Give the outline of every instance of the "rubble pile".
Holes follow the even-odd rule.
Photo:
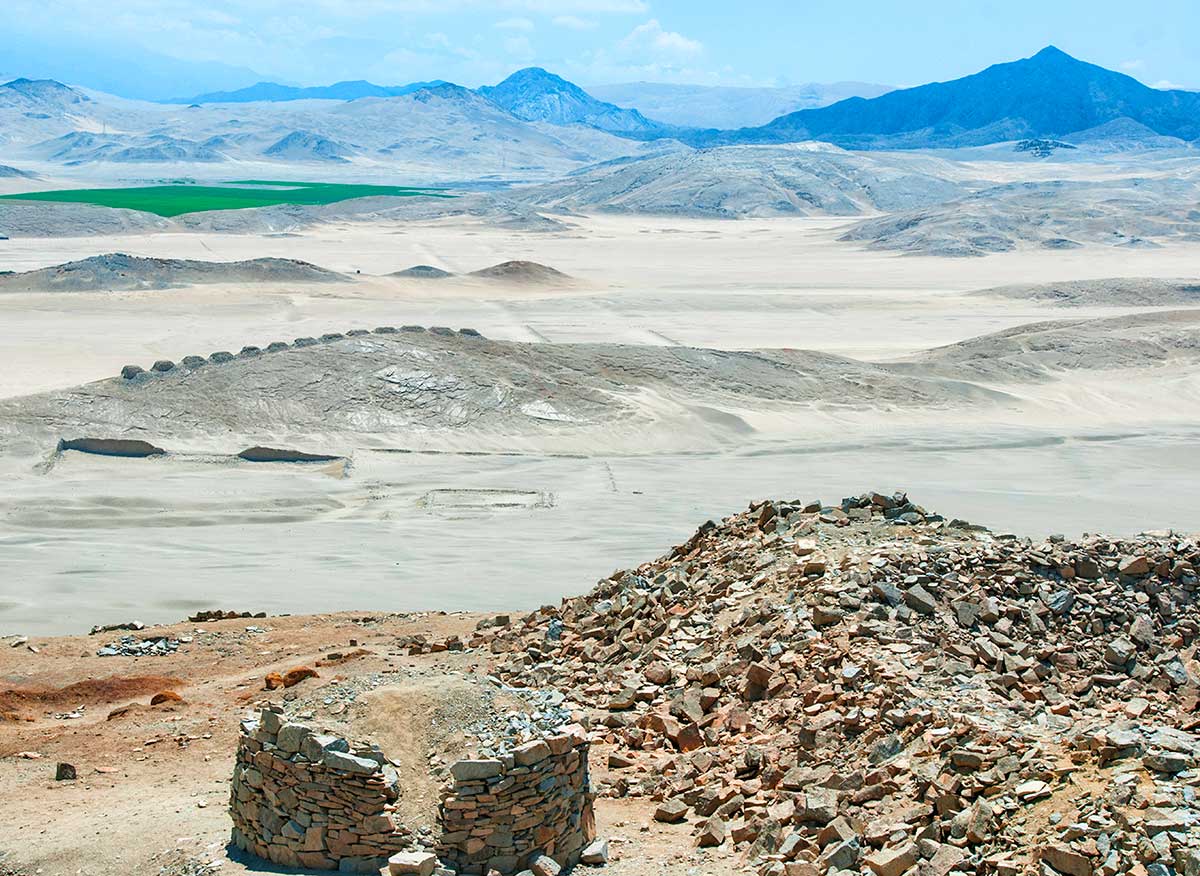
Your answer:
[[[175,653],[181,645],[191,641],[191,637],[185,636],[177,638],[166,635],[153,635],[142,638],[132,635],[122,636],[118,641],[108,643],[97,649],[96,655],[100,657],[117,656],[163,656]]]
[[[608,578],[588,594],[518,619],[502,617],[483,622],[465,646],[492,651],[495,675],[507,684],[559,689],[590,710],[594,741],[608,746],[608,771],[600,793],[650,798],[661,822],[690,822],[699,847],[733,845],[768,876],[857,873],[939,876],[955,873],[1200,875],[1200,742],[1197,710],[1200,547],[1195,539],[1162,532],[1129,539],[1052,537],[1033,543],[932,514],[900,494],[869,493],[831,506],[817,501],[762,501],[719,523],[709,522],[667,556]]]

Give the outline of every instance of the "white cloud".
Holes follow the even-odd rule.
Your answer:
[[[591,20],[572,15],[558,15],[553,20],[553,24],[563,28],[578,31],[583,31],[595,29],[597,27],[597,23]]]
[[[1135,59],[1133,60],[1128,60],[1120,63],[1119,68],[1124,71],[1129,73],[1133,73],[1145,68],[1145,61],[1142,59]]]
[[[699,41],[691,39],[677,32],[664,30],[658,19],[651,19],[633,29],[618,45],[619,50],[627,54],[647,55],[653,58],[675,60],[681,60],[698,56],[704,52],[704,45]]]
[[[506,53],[514,58],[523,62],[528,61],[535,57],[535,53],[529,39],[523,35],[519,35],[508,38],[504,40],[504,46]]]
[[[514,17],[499,21],[494,24],[495,28],[503,30],[530,32],[535,31],[535,26],[534,22],[527,18],[519,17]]]

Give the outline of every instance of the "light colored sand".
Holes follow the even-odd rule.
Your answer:
[[[828,220],[712,221],[611,216],[581,219],[570,234],[527,234],[444,223],[417,226],[353,225],[323,227],[290,237],[196,234],[161,234],[114,238],[26,239],[4,242],[0,268],[24,271],[111,250],[146,256],[233,260],[270,256],[302,259],[341,272],[363,271],[360,281],[345,286],[208,286],[194,290],[80,295],[0,295],[0,324],[5,327],[0,397],[66,387],[115,374],[123,365],[200,354],[362,326],[411,323],[474,327],[497,339],[693,345],[726,349],[798,347],[869,359],[885,359],[1060,314],[1034,302],[959,299],[963,292],[1005,284],[1125,276],[1189,276],[1200,262],[1200,246],[1177,246],[1151,251],[1121,251],[1105,248],[1059,253],[1019,253],[965,260],[907,257],[861,251],[835,242],[841,223]],[[570,290],[512,288],[458,280],[417,283],[373,276],[425,262],[463,273],[515,257],[549,264],[584,281]],[[1078,308],[1071,317],[1114,315],[1120,308]]]
[[[1016,429],[960,433],[895,431],[882,424],[821,445],[748,448],[743,452],[583,459],[509,456],[359,454],[352,478],[337,481],[316,471],[214,467],[175,461],[104,460],[78,457],[45,477],[8,479],[0,520],[0,544],[6,571],[0,582],[0,631],[47,634],[136,618],[149,622],[177,619],[194,610],[215,607],[286,612],[436,608],[481,610],[530,609],[588,589],[598,578],[687,539],[699,521],[737,511],[752,496],[781,495],[837,501],[844,493],[910,488],[918,501],[956,515],[1029,534],[1082,530],[1130,533],[1153,527],[1196,528],[1189,473],[1200,451],[1198,430],[1084,437]],[[509,507],[485,491],[537,492],[552,497],[550,508]],[[470,499],[444,510],[421,500],[434,491],[475,490]]]
[[[45,474],[36,466],[52,448],[18,456],[0,446],[0,554],[0,633],[78,631],[100,622],[173,620],[196,608],[225,607],[294,612],[360,608],[532,608],[584,590],[603,574],[680,542],[703,518],[734,511],[755,495],[790,493],[833,500],[868,488],[906,488],[932,508],[1031,534],[1086,529],[1129,533],[1148,527],[1198,528],[1190,505],[1193,465],[1200,452],[1200,378],[1191,366],[1109,374],[1073,373],[1047,384],[996,385],[1014,400],[979,411],[737,412],[758,432],[702,451],[630,454],[628,445],[574,446],[565,458],[531,447],[488,446],[517,455],[383,454],[346,439],[354,460],[349,477],[339,480],[323,467],[224,465],[191,458],[139,461],[68,455]],[[379,324],[470,325],[497,339],[697,345],[720,348],[797,347],[883,360],[1028,322],[1063,317],[1062,310],[1033,302],[963,297],[970,290],[1010,283],[1125,276],[1193,275],[1200,247],[1014,254],[959,261],[860,252],[833,242],[840,223],[804,220],[721,222],[605,217],[579,220],[572,233],[535,235],[450,225],[328,227],[285,238],[202,234],[4,242],[2,268],[26,270],[106,251],[221,260],[266,256],[301,258],[335,270],[381,274],[422,262],[464,272],[515,257],[551,265],[583,280],[573,289],[518,289],[457,281],[421,284],[371,277],[321,289],[266,286],[107,294],[0,296],[0,396],[11,397],[108,377],[124,365]],[[213,436],[222,452],[237,452],[250,435]],[[1122,313],[1110,308],[1071,308],[1071,319]]]

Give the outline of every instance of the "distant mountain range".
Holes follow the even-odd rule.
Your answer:
[[[994,65],[979,73],[956,80],[894,91],[874,99],[851,98],[827,107],[800,111],[780,117],[764,126],[731,132],[711,132],[689,138],[696,146],[729,143],[773,143],[815,139],[854,149],[960,147],[1031,138],[1062,138],[1126,119],[1158,135],[1190,141],[1200,138],[1200,92],[1152,89],[1131,77],[1074,58],[1053,46],[1027,59]]]
[[[327,86],[305,87],[289,86],[271,82],[260,82],[251,86],[232,91],[218,91],[168,102],[186,104],[268,102],[281,102],[310,99],[352,100],[367,97],[395,97],[407,95],[423,89],[448,84],[444,79],[397,86],[381,86],[362,80],[340,82]]]
[[[825,106],[852,97],[873,98],[894,90],[891,86],[857,82],[815,83],[782,87],[729,87],[641,82],[591,86],[586,89],[592,96],[624,108],[635,108],[647,117],[669,125],[707,129],[733,129],[763,125],[783,115],[803,109]]]
[[[521,69],[496,85],[473,90],[442,82],[383,87],[362,80],[306,89],[269,83],[191,98],[187,107],[115,100],[48,80],[16,79],[0,85],[0,158],[15,165],[43,161],[64,165],[100,163],[209,163],[266,159],[290,163],[354,164],[404,161],[431,180],[492,177],[498,180],[547,180],[598,162],[639,160],[707,148],[820,141],[851,150],[953,148],[1015,142],[1026,157],[1046,159],[1062,150],[1084,152],[1183,148],[1200,144],[1200,92],[1151,89],[1131,77],[1077,60],[1051,46],[1028,59],[996,65],[969,77],[789,112],[762,125],[732,129],[692,127],[659,120],[635,108],[604,101],[575,84],[540,68]],[[634,171],[597,180],[596,192],[641,173],[666,173],[676,162],[643,163]],[[680,100],[697,100],[693,117],[703,117],[703,107],[727,98],[713,90],[683,87]],[[719,175],[711,162],[683,166],[687,180]],[[760,166],[743,155],[726,152],[742,174],[753,174]],[[238,104],[260,101],[253,113]]]
[[[643,83],[594,89],[613,103],[537,66],[519,70],[495,86],[483,86],[475,92],[523,121],[561,126],[580,125],[635,140],[675,139],[695,147],[781,143],[818,140],[853,149],[951,148],[1047,137],[1089,143],[1134,138],[1141,147],[1200,140],[1200,92],[1152,89],[1129,76],[1081,61],[1052,46],[1029,58],[996,65],[960,79],[898,90],[862,83],[799,86],[795,89],[725,89]],[[315,98],[345,100],[406,95],[446,83],[437,82],[388,87],[357,81],[313,88],[299,88],[264,82],[243,90],[199,95],[189,103],[281,101]],[[810,104],[755,126],[726,127],[741,119],[760,117],[787,101]]]

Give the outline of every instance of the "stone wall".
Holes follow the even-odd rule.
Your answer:
[[[353,749],[344,738],[316,733],[304,725],[285,722],[279,713],[267,708],[257,721],[244,722],[231,787],[232,840],[238,848],[280,865],[347,872],[378,872],[389,856],[411,846],[411,833],[396,822],[392,813],[398,793],[398,775],[376,748]]]
[[[437,850],[442,863],[462,874],[481,874],[493,869],[506,874],[521,870],[540,854],[550,857],[565,869],[578,863],[582,849],[595,835],[588,767],[588,743],[584,730],[575,724],[545,738],[524,745],[497,759],[459,761],[451,766],[453,781],[441,803],[443,834]]]
[[[416,846],[412,832],[396,822],[393,807],[401,791],[395,771],[376,747],[354,746],[341,737],[321,734],[302,724],[288,722],[274,707],[263,710],[258,720],[243,723],[231,789],[232,840],[238,848],[280,865],[347,872],[378,872],[393,854]],[[516,873],[542,854],[566,868],[578,863],[583,847],[594,838],[593,800],[588,775],[588,740],[582,727],[572,725],[496,758],[454,762],[440,807],[441,835],[436,848],[443,864],[461,874]]]

